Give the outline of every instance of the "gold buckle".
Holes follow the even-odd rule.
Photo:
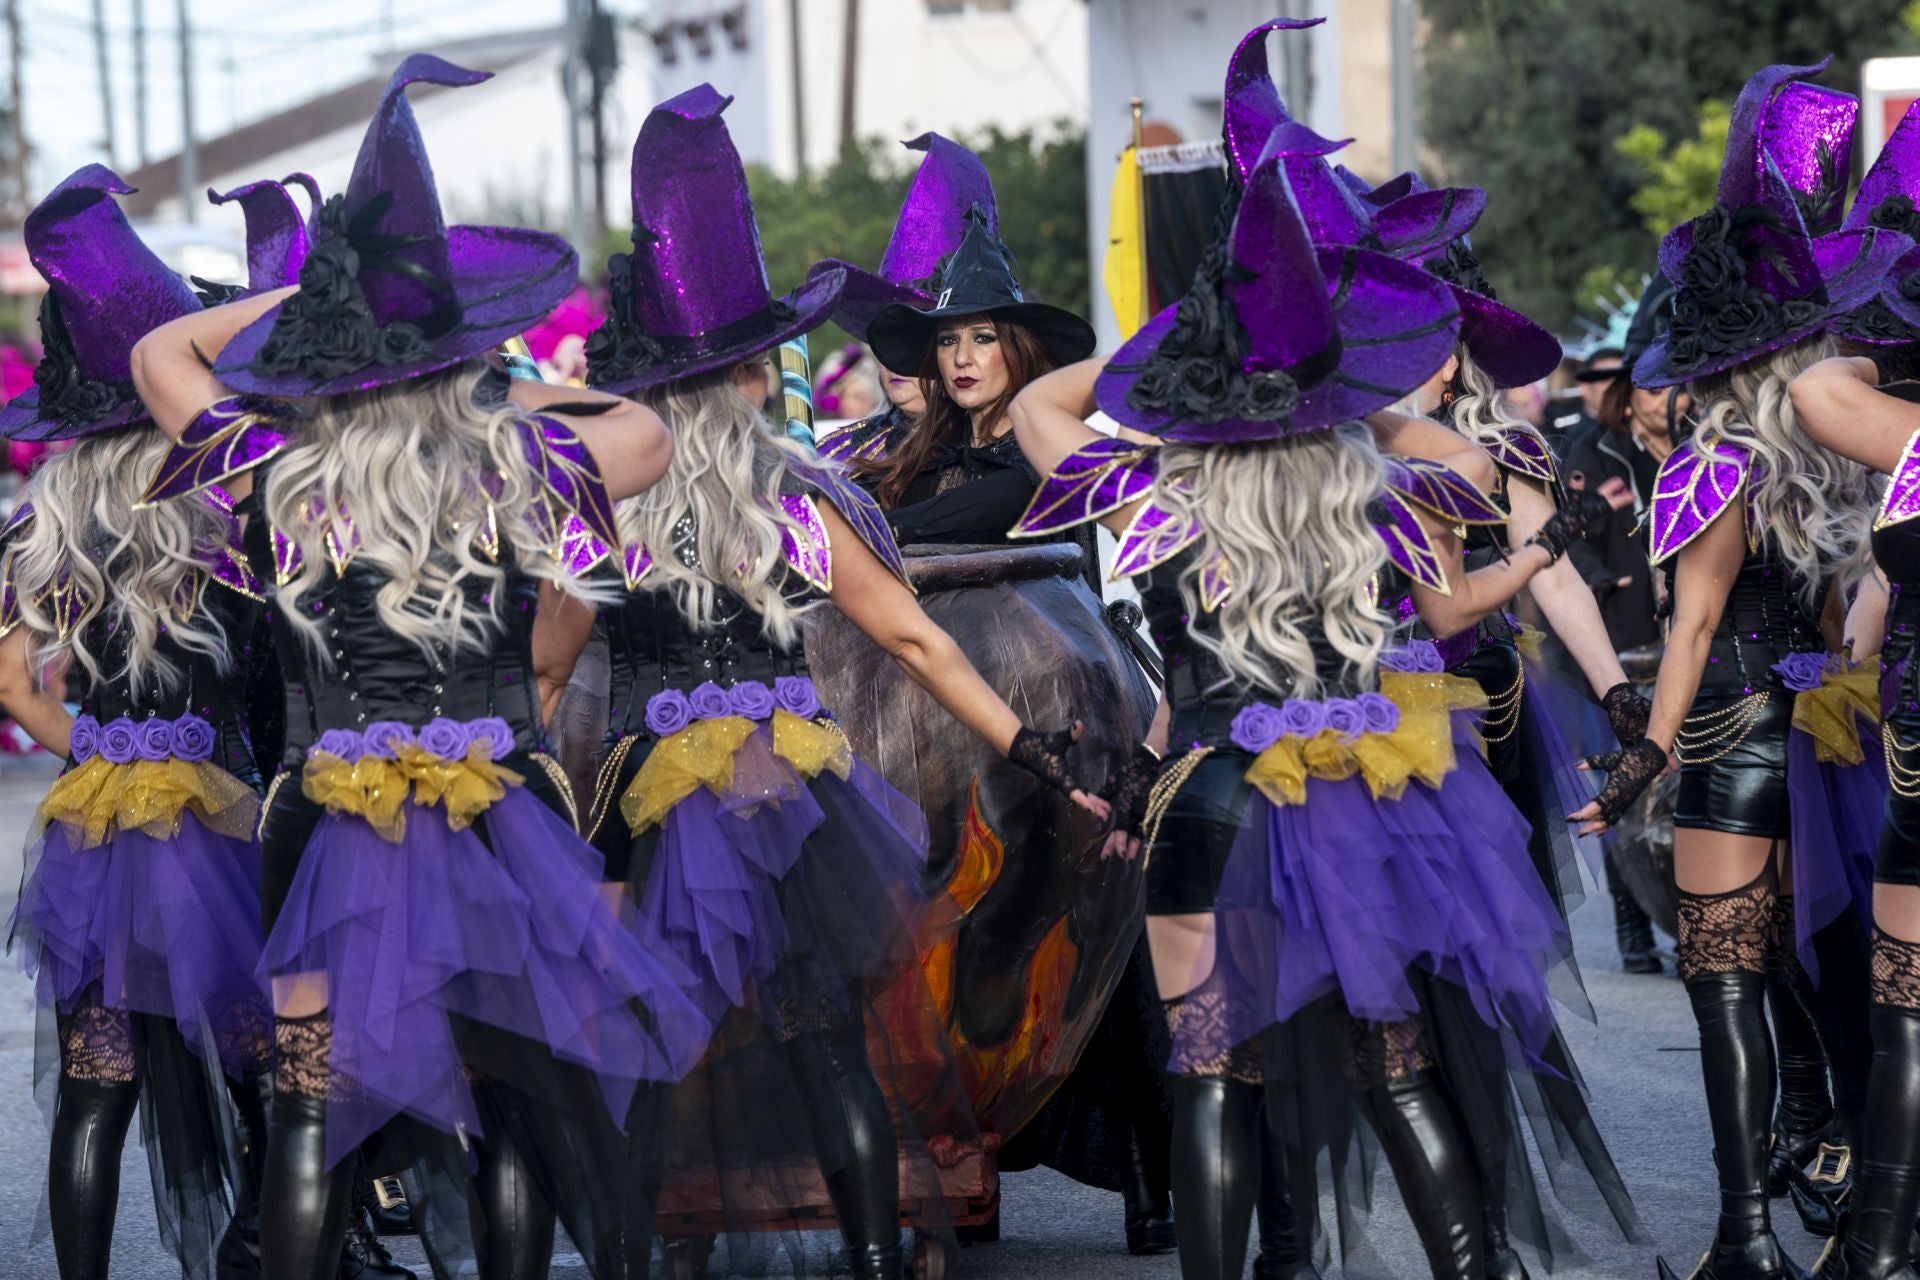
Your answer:
[[[1822,1142],[1810,1166],[1808,1177],[1812,1182],[1836,1185],[1847,1181],[1851,1167],[1851,1146]]]
[[[385,1211],[390,1211],[399,1206],[406,1206],[408,1202],[404,1188],[396,1177],[384,1176],[373,1180],[373,1190],[380,1208]]]

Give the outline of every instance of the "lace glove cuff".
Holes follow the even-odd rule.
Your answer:
[[[1608,772],[1607,781],[1598,796],[1599,816],[1611,826],[1617,824],[1638,797],[1667,769],[1668,753],[1644,736],[1619,751],[1603,753],[1586,759],[1588,767]]]
[[[1569,545],[1608,517],[1614,509],[1604,496],[1594,490],[1580,490],[1569,494],[1566,501],[1529,541],[1527,545],[1539,545],[1548,549],[1552,562],[1557,562],[1565,553]]]
[[[1607,690],[1602,700],[1602,704],[1617,741],[1622,744],[1629,744],[1645,736],[1650,721],[1651,702],[1633,689],[1630,683],[1622,682]]]
[[[1151,793],[1159,775],[1162,761],[1149,747],[1142,743],[1137,745],[1123,770],[1111,799],[1114,830],[1131,837],[1142,836]]]
[[[1067,762],[1067,755],[1074,743],[1072,729],[1040,730],[1023,726],[1016,735],[1007,752],[1007,759],[1024,768],[1064,794],[1083,789],[1073,776]]]

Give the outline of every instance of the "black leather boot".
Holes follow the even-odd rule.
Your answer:
[[[556,1230],[556,1215],[538,1188],[523,1155],[505,1135],[497,1135],[481,1149],[473,1191],[479,1219],[475,1226],[478,1269],[481,1280],[545,1280],[551,1260]]]
[[[397,1263],[379,1239],[366,1203],[373,1199],[370,1183],[361,1177],[355,1185],[354,1204],[348,1218],[338,1280],[417,1280],[415,1273]]]
[[[821,1157],[825,1179],[848,1255],[849,1269],[855,1280],[901,1280],[903,1263],[899,1195],[898,1141],[888,1104],[867,1057],[864,1028],[857,1017],[833,1029],[799,1034],[786,1047],[808,1114],[808,1122]]]
[[[1803,1280],[1807,1274],[1785,1257],[1770,1224],[1767,1189],[1767,1164],[1771,1141],[1770,1116],[1774,1095],[1772,1048],[1764,1017],[1765,981],[1760,974],[1743,970],[1698,975],[1686,983],[1699,1030],[1702,1067],[1721,1198],[1720,1220],[1713,1245],[1694,1274],[1695,1280]],[[1677,1274],[1662,1257],[1657,1263],[1661,1280],[1677,1280]]]
[[[1365,1090],[1362,1098],[1422,1243],[1434,1280],[1480,1280],[1485,1274],[1484,1219],[1479,1172],[1451,1105],[1433,1072],[1427,1070],[1403,1079],[1379,1083]]]
[[[247,1081],[227,1086],[239,1118],[237,1138],[239,1162],[226,1170],[235,1204],[232,1217],[216,1251],[216,1280],[256,1280],[261,1275],[259,1206],[261,1185],[268,1142],[267,1114],[272,1092],[272,1075],[264,1069]]]
[[[1868,1124],[1860,1150],[1859,1176],[1848,1215],[1843,1249],[1829,1249],[1829,1254],[1844,1253],[1844,1267],[1837,1272],[1825,1266],[1820,1274],[1856,1280],[1915,1280],[1911,1264],[1914,1222],[1920,1214],[1920,1012],[1878,1003],[1872,1009],[1872,1029],[1875,1048],[1869,1083]]]
[[[1651,920],[1635,898],[1623,887],[1610,886],[1616,929],[1616,941],[1623,971],[1630,974],[1660,974],[1665,970],[1657,953]]]
[[[358,1162],[348,1157],[329,1169],[326,1163],[325,1102],[276,1090],[269,1111],[269,1138],[261,1197],[261,1257],[263,1274],[275,1280],[336,1280],[340,1265]]]
[[[1128,1252],[1135,1256],[1158,1255],[1173,1251],[1177,1246],[1172,1218],[1172,1210],[1165,1167],[1160,1168],[1156,1179],[1148,1165],[1137,1138],[1130,1143],[1132,1167],[1122,1191],[1125,1210],[1125,1230]]]
[[[1795,1169],[1803,1169],[1813,1159],[1820,1144],[1836,1122],[1830,1094],[1825,1057],[1811,1019],[1784,978],[1770,975],[1766,992],[1776,1048],[1779,1094],[1773,1122],[1774,1140],[1769,1162],[1768,1191],[1774,1199],[1787,1194]]]
[[[1182,1280],[1237,1280],[1242,1275],[1251,1220],[1260,1181],[1259,1155],[1261,1086],[1217,1077],[1172,1076],[1169,1083],[1175,1110],[1170,1169]]]
[[[58,1082],[48,1166],[48,1196],[51,1231],[60,1280],[106,1280],[119,1195],[122,1150],[138,1097],[137,1083],[75,1080],[62,1074]]]
[[[1311,1260],[1311,1239],[1295,1215],[1290,1197],[1291,1189],[1278,1143],[1263,1123],[1260,1146],[1260,1190],[1256,1205],[1257,1230],[1260,1249],[1253,1262],[1253,1280],[1319,1280],[1319,1275]]]
[[[367,1209],[377,1235],[384,1236],[413,1235],[419,1230],[413,1220],[411,1206],[403,1186],[397,1177],[389,1175],[374,1179],[357,1193],[356,1198]]]
[[[1845,1143],[1863,1128],[1868,1079],[1873,1055],[1869,1010],[1871,942],[1866,931],[1850,911],[1814,935],[1810,942],[1820,977],[1817,989],[1793,951],[1791,912],[1784,912],[1780,943],[1783,973],[1813,1023],[1828,1068],[1841,1136],[1834,1141]],[[1818,1158],[1808,1177],[1795,1179],[1790,1195],[1805,1227],[1814,1234],[1829,1235],[1852,1190],[1850,1155],[1830,1154],[1830,1149],[1815,1151]]]

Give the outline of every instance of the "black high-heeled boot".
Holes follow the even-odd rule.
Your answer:
[[[78,1080],[62,1075],[58,1082],[48,1166],[48,1194],[51,1231],[60,1280],[106,1280],[120,1189],[121,1154],[139,1094],[136,1082]]]
[[[826,1184],[848,1253],[849,1269],[855,1280],[900,1280],[902,1269],[898,1141],[889,1107],[867,1057],[864,1027],[856,1017],[830,1030],[804,1032],[785,1046],[808,1111],[808,1122],[821,1158]]]
[[[348,1157],[329,1169],[326,1163],[325,1101],[301,1096],[282,1089],[276,1090],[269,1109],[269,1137],[261,1194],[261,1258],[263,1274],[275,1280],[336,1280],[352,1201],[351,1185],[359,1163]]]
[[[415,1273],[396,1262],[391,1253],[380,1241],[373,1214],[377,1199],[372,1182],[368,1179],[362,1165],[352,1181],[352,1205],[347,1218],[339,1280],[416,1280]]]
[[[1278,1142],[1263,1124],[1260,1145],[1260,1190],[1256,1205],[1256,1220],[1260,1250],[1253,1262],[1253,1280],[1319,1280],[1319,1274],[1311,1261],[1311,1241],[1294,1212],[1290,1196],[1291,1191]]]
[[[504,1135],[496,1135],[480,1152],[473,1193],[479,1217],[475,1230],[480,1280],[545,1280],[552,1257],[556,1226],[556,1215],[538,1188],[522,1152]]]
[[[1259,1162],[1261,1086],[1220,1077],[1175,1076],[1169,1077],[1175,1115],[1170,1170],[1182,1280],[1239,1280],[1244,1266],[1249,1229],[1260,1181]]]
[[[244,1082],[228,1084],[228,1092],[239,1118],[237,1164],[230,1161],[227,1173],[234,1201],[233,1215],[217,1249],[215,1261],[217,1280],[257,1280],[261,1273],[259,1212],[261,1188],[268,1141],[267,1114],[272,1092],[272,1074],[264,1069]]]
[[[1714,1243],[1694,1276],[1698,1280],[1806,1280],[1806,1273],[1786,1258],[1770,1224],[1766,1178],[1771,1136],[1770,1116],[1774,1094],[1772,1048],[1763,1013],[1765,981],[1761,973],[1739,970],[1696,975],[1686,982],[1699,1031],[1703,1074],[1722,1205]],[[1661,1280],[1679,1280],[1664,1258],[1657,1260]]]
[[[1867,1107],[1869,1123],[1859,1150],[1859,1174],[1849,1209],[1842,1248],[1828,1253],[1844,1255],[1841,1267],[1822,1266],[1821,1280],[1916,1280],[1911,1261],[1914,1222],[1920,1214],[1920,1010],[1875,1004],[1872,1011],[1872,1031],[1875,1046]],[[1920,958],[1920,945],[1895,943]]]
[[[1829,1073],[1840,1136],[1832,1141],[1845,1144],[1862,1129],[1873,1044],[1869,1021],[1870,939],[1851,911],[1815,934],[1810,942],[1821,979],[1817,989],[1795,950],[1791,899],[1782,899],[1776,950],[1780,958],[1780,970],[1814,1026]],[[1816,1235],[1830,1235],[1851,1191],[1850,1158],[1822,1158],[1813,1172],[1790,1175],[1790,1195],[1805,1228]]]
[[[1167,1253],[1177,1248],[1172,1217],[1172,1209],[1163,1157],[1157,1179],[1149,1168],[1137,1136],[1131,1142],[1131,1171],[1122,1188],[1125,1213],[1125,1233],[1128,1252],[1135,1256],[1149,1256]]]
[[[1776,1049],[1778,1096],[1773,1123],[1773,1145],[1769,1160],[1768,1192],[1775,1199],[1787,1194],[1795,1169],[1804,1169],[1834,1125],[1835,1115],[1830,1093],[1825,1057],[1812,1021],[1783,976],[1768,975],[1767,1001]]]
[[[1450,1104],[1432,1071],[1421,1071],[1405,1078],[1378,1083],[1363,1091],[1363,1101],[1420,1238],[1435,1280],[1480,1280],[1485,1273],[1484,1218],[1479,1175],[1469,1146]]]

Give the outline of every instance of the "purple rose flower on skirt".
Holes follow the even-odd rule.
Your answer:
[[[713,681],[704,682],[693,690],[689,699],[694,716],[703,720],[722,718],[733,714],[726,691]]]
[[[75,763],[83,763],[94,756],[98,749],[100,727],[96,717],[84,714],[75,718],[70,735],[69,759]]]
[[[1254,703],[1237,712],[1230,729],[1231,739],[1236,746],[1256,754],[1264,751],[1279,741],[1286,731],[1282,711],[1264,703]]]
[[[174,734],[172,722],[159,718],[152,718],[140,723],[136,731],[136,751],[141,759],[150,762],[164,761],[172,755]]]
[[[137,753],[137,732],[131,720],[123,715],[102,727],[99,738],[99,754],[114,764],[126,764],[132,761]]]
[[[1381,653],[1379,663],[1380,669],[1400,673],[1436,674],[1444,671],[1444,662],[1437,644],[1427,640],[1412,640],[1401,645],[1388,648]]]
[[[367,753],[366,742],[360,733],[349,729],[335,728],[326,730],[320,735],[313,748],[314,752],[327,754],[353,763]]]
[[[216,736],[212,725],[202,717],[190,713],[181,716],[174,722],[172,750],[176,758],[189,763],[198,763],[209,759],[213,752]]]
[[[645,722],[648,730],[657,737],[664,738],[680,732],[690,725],[694,717],[692,705],[686,695],[677,689],[667,689],[654,694],[647,703]]]
[[[479,718],[468,722],[464,727],[468,734],[468,746],[481,741],[488,742],[490,758],[497,761],[503,759],[513,751],[515,744],[515,737],[511,727],[504,718],[494,716]]]
[[[775,696],[767,685],[759,681],[748,680],[737,683],[727,691],[729,707],[731,714],[755,721],[763,721],[770,718],[775,707]]]
[[[1280,709],[1284,734],[1310,740],[1328,727],[1326,707],[1320,702],[1300,699],[1289,699]]]
[[[1351,743],[1359,738],[1366,730],[1365,712],[1356,700],[1343,698],[1337,698],[1326,701],[1326,727],[1338,734],[1343,742]]]
[[[370,723],[364,732],[365,753],[384,759],[393,759],[400,747],[416,744],[416,735],[411,726],[401,722],[381,721]]]
[[[1368,692],[1355,700],[1361,709],[1366,733],[1383,734],[1391,733],[1399,727],[1401,715],[1400,710],[1391,698],[1379,692]]]
[[[774,681],[774,698],[779,707],[798,717],[811,720],[820,714],[821,706],[817,691],[810,677],[782,676]]]
[[[420,731],[418,743],[426,751],[445,760],[455,761],[464,759],[472,738],[468,726],[446,717],[437,717]]]
[[[1819,687],[1828,665],[1827,655],[1820,653],[1791,653],[1771,669],[1780,674],[1787,689],[1794,692],[1808,691]]]

